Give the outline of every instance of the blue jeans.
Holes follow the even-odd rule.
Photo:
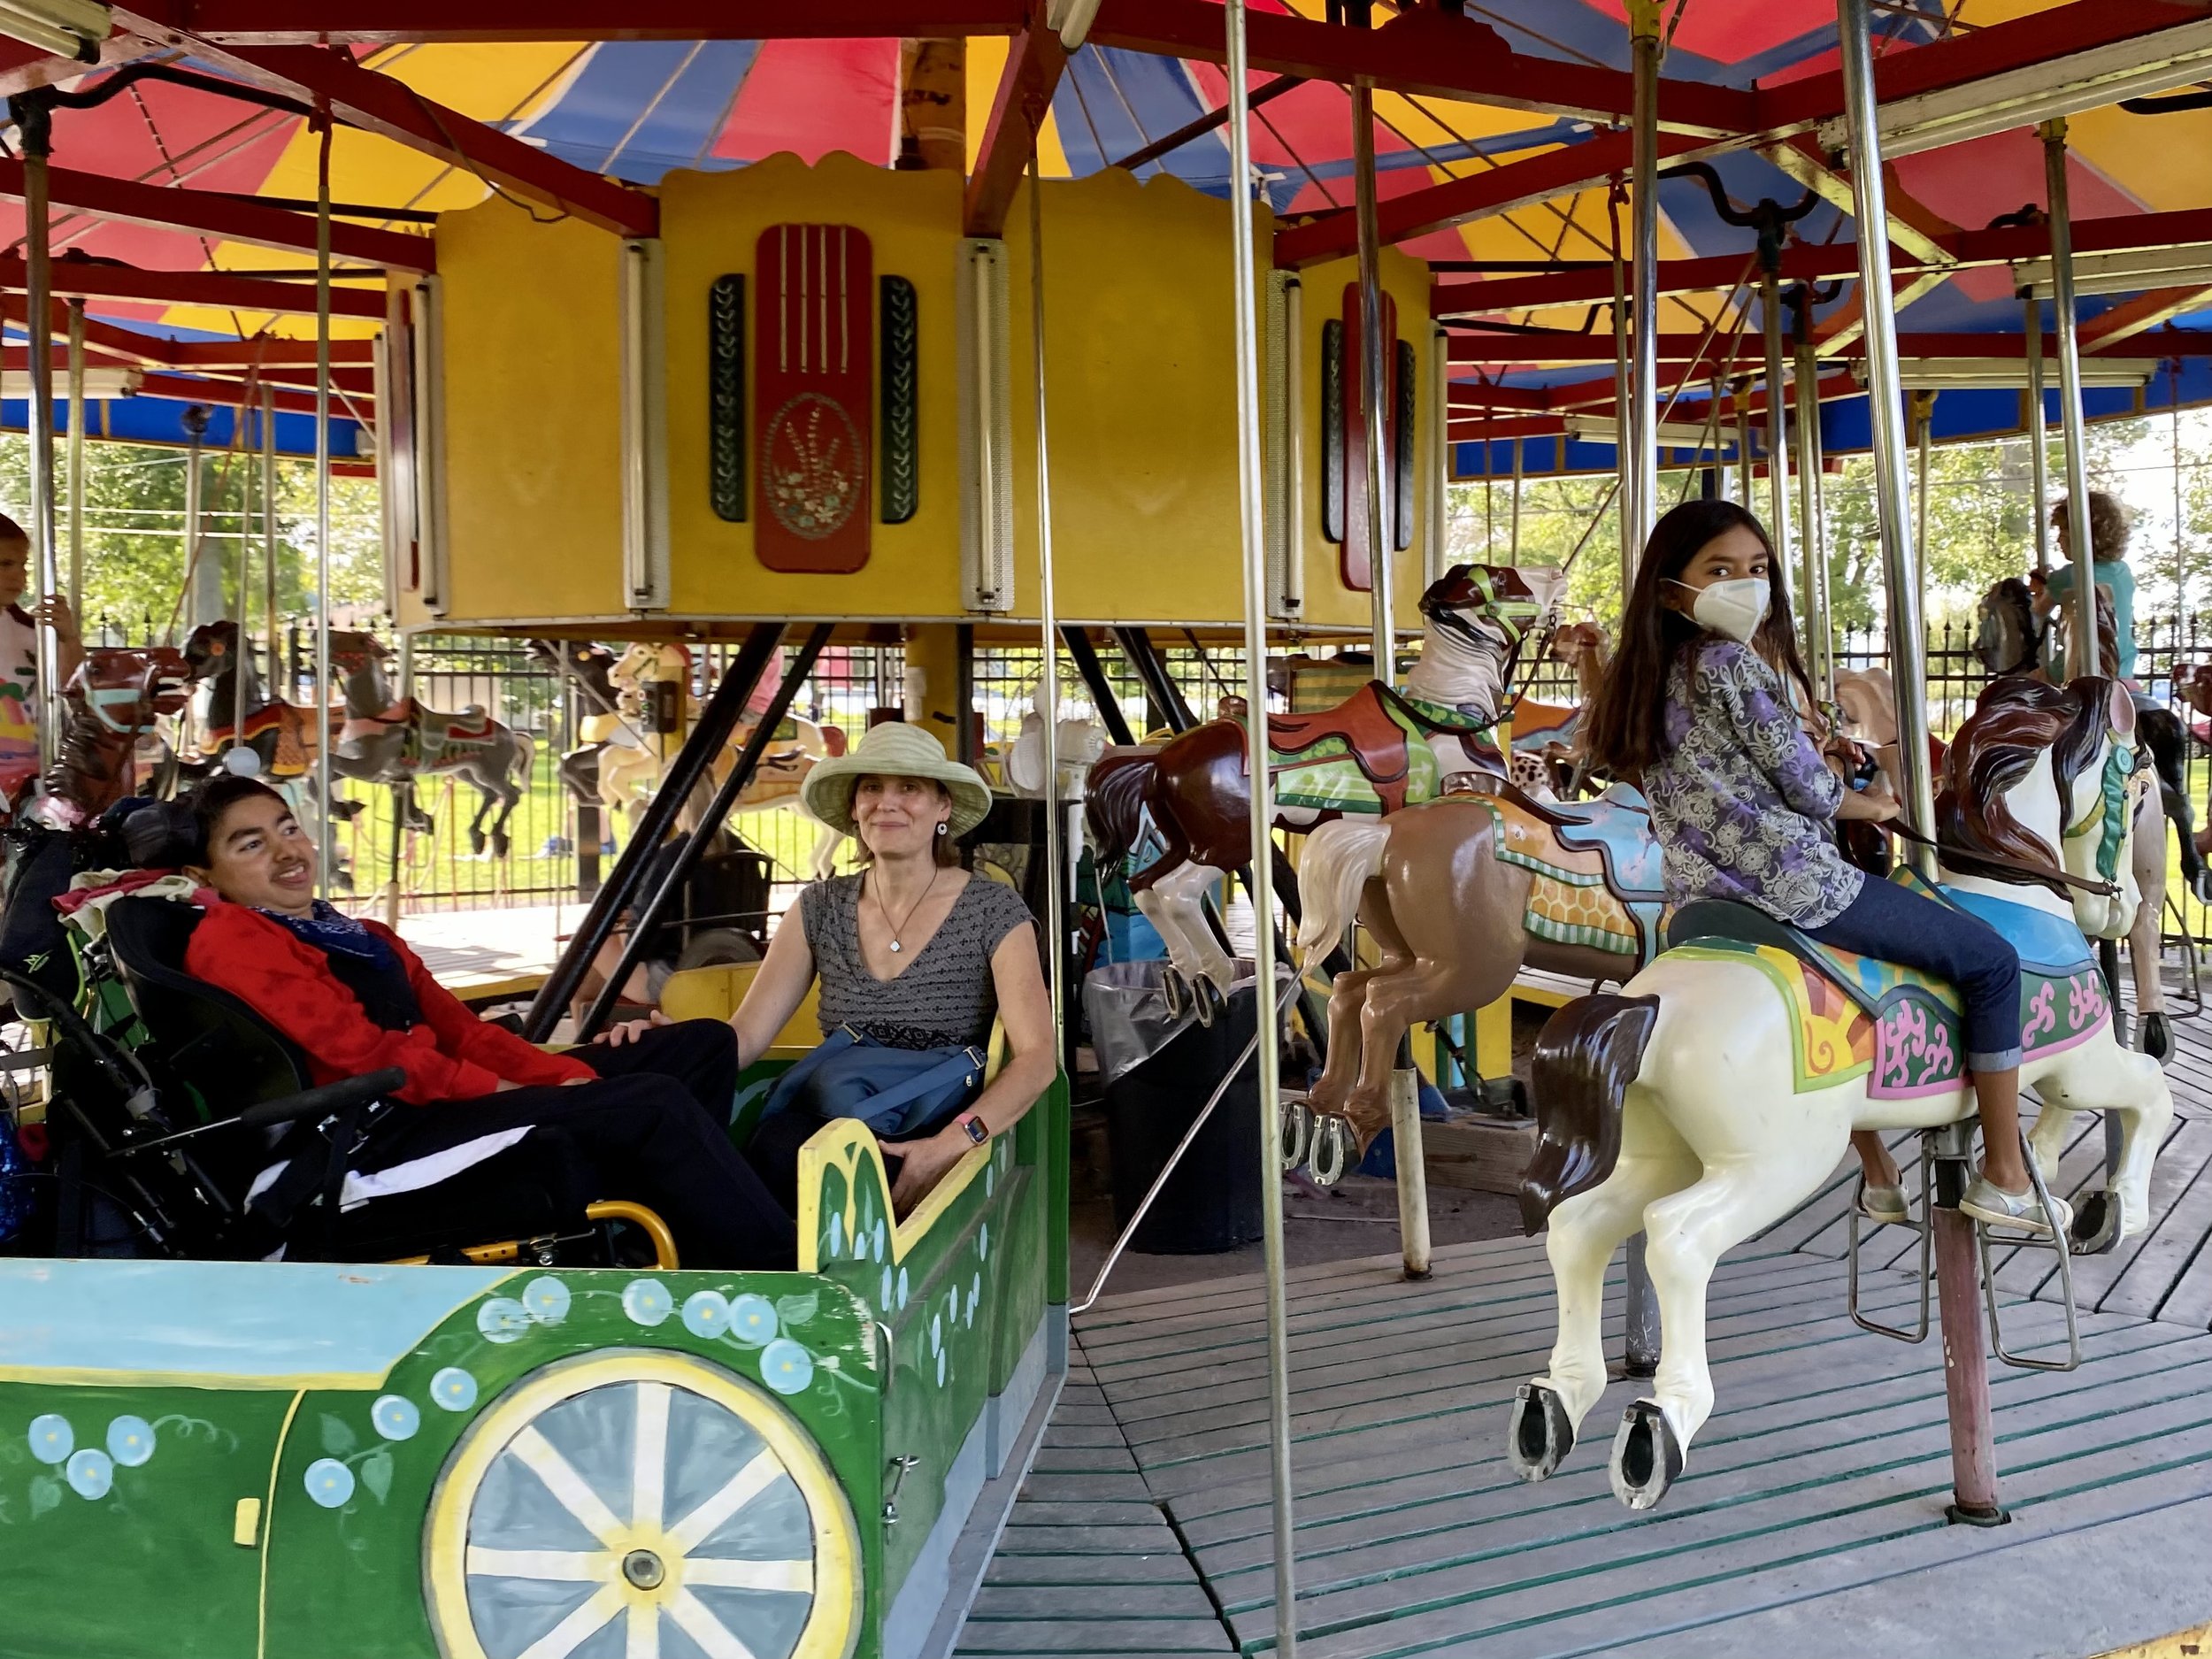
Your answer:
[[[1987,924],[1953,907],[1893,883],[1869,877],[1847,908],[1826,926],[1802,930],[1823,943],[1930,973],[1953,985],[1963,997],[1967,1067],[1976,1073],[2016,1068],[2022,1058],[2019,956],[2012,945]]]

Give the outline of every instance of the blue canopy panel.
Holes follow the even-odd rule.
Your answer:
[[[183,419],[190,401],[143,395],[87,401],[86,437],[89,439],[186,448],[191,441]],[[331,452],[334,462],[342,466],[373,460],[373,442],[369,429],[334,412],[331,421]],[[314,453],[314,420],[311,414],[278,411],[273,423],[276,453],[289,458],[311,458]],[[210,452],[232,448],[239,411],[225,404],[201,404],[211,411],[203,442]],[[29,400],[12,397],[0,403],[0,430],[13,434],[29,431]],[[69,432],[73,411],[57,386],[56,429],[61,435]],[[257,451],[260,437],[258,422],[250,422],[243,441]]]

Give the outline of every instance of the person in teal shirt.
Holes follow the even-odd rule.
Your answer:
[[[2119,678],[2133,686],[2137,658],[2133,611],[2136,581],[2124,558],[2131,526],[2125,509],[2114,495],[2092,489],[2087,496],[2095,586],[2106,591],[2113,606]],[[2062,563],[2056,569],[2032,577],[2038,613],[2047,617],[2072,594],[2075,574],[2071,563]],[[2062,499],[2050,513],[2064,559],[2071,560],[2068,499]]]

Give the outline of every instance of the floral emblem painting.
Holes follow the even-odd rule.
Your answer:
[[[851,418],[842,406],[819,393],[805,391],[790,399],[772,417],[764,442],[769,504],[778,522],[794,535],[817,541],[835,534],[850,518],[864,493],[859,438]]]

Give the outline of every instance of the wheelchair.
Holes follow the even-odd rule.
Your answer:
[[[349,1208],[342,1201],[349,1161],[388,1115],[418,1110],[388,1098],[404,1079],[396,1069],[315,1087],[304,1054],[240,1000],[185,972],[185,954],[202,912],[174,899],[127,896],[108,903],[99,937],[73,942],[75,995],[57,990],[70,977],[49,958],[34,973],[0,965],[20,1014],[50,1022],[53,1052],[48,1125],[56,1186],[50,1225],[52,1255],[113,1256],[589,1266],[679,1266],[672,1239],[660,1217],[646,1206],[598,1196],[592,1166],[557,1126],[542,1125],[491,1157],[423,1188]],[[19,886],[10,904],[46,902]]]

